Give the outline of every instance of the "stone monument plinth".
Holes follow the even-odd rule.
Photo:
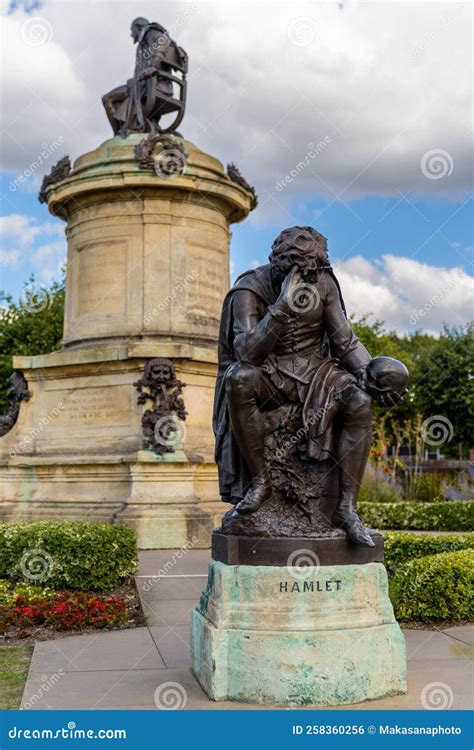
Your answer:
[[[30,398],[22,402],[14,427],[0,440],[1,520],[62,518],[124,522],[136,528],[140,547],[162,548],[180,547],[191,540],[195,546],[207,547],[220,512],[211,420],[216,367],[216,349],[221,301],[229,285],[229,224],[245,219],[254,201],[251,191],[228,176],[219,161],[178,136],[161,144],[136,133],[109,139],[97,149],[82,156],[43,191],[50,212],[65,220],[68,246],[64,336],[61,350],[47,355],[14,358],[14,368],[23,372]],[[154,379],[137,388],[148,362],[156,358],[170,362],[168,382],[157,381],[154,402],[148,395]],[[175,381],[182,383],[185,418],[180,420],[163,398]],[[147,413],[154,430],[164,420],[161,445],[151,447],[144,432]]]
[[[214,701],[231,700],[283,706],[330,705],[350,704],[406,691],[406,662],[404,637],[394,618],[393,609],[388,596],[387,575],[383,564],[374,562],[363,565],[290,566],[228,565],[212,560],[209,569],[208,583],[192,616],[192,647],[193,671],[202,687]]]

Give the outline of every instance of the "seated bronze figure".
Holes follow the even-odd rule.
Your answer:
[[[289,413],[297,414],[299,427],[286,440],[294,443],[301,472],[309,461],[315,467],[329,464],[337,475],[337,502],[325,516],[334,529],[343,529],[351,541],[371,547],[375,544],[356,511],[356,501],[371,444],[372,398],[387,408],[396,404],[407,391],[408,371],[402,363],[388,357],[372,357],[354,333],[347,318],[340,287],[328,260],[327,239],[311,227],[295,227],[284,230],[274,241],[268,264],[240,275],[224,300],[219,337],[219,366],[214,409],[214,428],[221,497],[235,506],[232,518],[252,516],[265,508],[276,488],[273,467],[279,451],[284,452],[277,438],[268,457],[268,435],[281,429]],[[286,465],[286,496],[294,498],[292,475],[298,481],[298,467]],[[293,513],[294,503],[287,506],[288,514]],[[307,501],[311,486],[303,491]]]
[[[156,22],[149,22],[146,18],[138,17],[131,23],[131,34],[133,41],[137,46],[136,63],[133,78],[104,95],[102,100],[106,113],[115,135],[127,136],[130,132],[167,133],[175,132],[184,115],[186,100],[186,77],[188,69],[188,58],[186,52],[171,39],[166,29]],[[160,127],[160,118],[174,112],[173,121],[165,128]]]

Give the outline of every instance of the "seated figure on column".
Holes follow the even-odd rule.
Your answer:
[[[131,23],[131,35],[133,43],[137,45],[134,75],[126,84],[118,86],[103,96],[102,101],[114,134],[124,137],[133,132],[146,132],[154,134],[168,132],[175,132],[184,115],[186,99],[186,76],[188,68],[188,54],[171,39],[167,30],[160,23],[150,22],[145,18],[139,16]],[[165,128],[160,127],[160,118],[174,112],[174,120]]]
[[[214,427],[221,496],[224,501],[233,503],[238,514],[245,516],[256,512],[272,496],[272,486],[265,457],[266,413],[287,404],[301,406],[303,439],[302,460],[316,462],[331,459],[338,470],[338,501],[331,521],[335,527],[344,529],[352,542],[372,547],[375,543],[356,512],[356,501],[371,444],[372,398],[385,407],[394,406],[407,393],[408,371],[402,363],[389,357],[372,357],[354,333],[347,318],[339,284],[329,263],[326,238],[310,226],[285,229],[274,241],[268,264],[240,275],[224,301],[219,338],[219,366],[214,411]],[[339,428],[333,430],[336,418]]]

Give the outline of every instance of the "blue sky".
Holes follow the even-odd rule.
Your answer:
[[[63,224],[38,203],[37,192],[43,175],[67,152],[73,160],[111,136],[100,101],[101,94],[131,76],[134,51],[127,28],[133,15],[145,15],[164,24],[187,50],[191,61],[188,110],[181,129],[187,138],[226,163],[234,160],[259,195],[259,207],[244,223],[232,227],[231,259],[234,276],[253,264],[266,262],[271,242],[284,226],[311,224],[328,237],[331,258],[340,277],[348,309],[358,315],[372,313],[402,334],[414,328],[406,322],[409,314],[425,304],[431,307],[418,326],[436,333],[445,321],[458,326],[472,317],[473,277],[472,163],[470,154],[471,42],[469,32],[471,5],[459,3],[410,3],[410,26],[406,24],[406,3],[368,3],[352,1],[335,3],[134,3],[133,14],[128,3],[111,2],[70,2],[42,2],[27,14],[21,2],[8,14],[8,3],[2,3],[6,67],[3,80],[0,246],[0,288],[16,297],[31,272],[41,284],[58,277],[65,254]],[[18,179],[46,146],[56,140],[60,143],[45,164],[19,186]],[[315,143],[323,144],[319,154],[310,156]]]
[[[289,208],[295,219],[295,223],[315,225],[329,240],[332,262],[340,261],[359,255],[372,260],[380,259],[382,252],[411,257],[431,265],[447,268],[456,265],[468,272],[472,270],[473,250],[473,234],[472,203],[467,196],[464,202],[454,202],[439,199],[421,200],[398,198],[377,198],[372,196],[351,202],[348,207],[336,201],[332,203],[316,197],[304,205],[293,205]],[[260,228],[248,222],[234,228],[233,257],[236,272],[242,272],[251,260],[255,258],[264,262],[272,241],[280,228],[276,222]]]
[[[419,200],[410,196],[385,198],[370,197],[360,198],[347,204],[314,196],[306,202],[294,201],[287,208],[294,224],[312,225],[328,237],[332,263],[360,255],[371,260],[377,260],[384,253],[407,256],[428,264],[445,268],[459,266],[467,273],[472,272],[474,243],[472,202],[466,193],[463,200],[454,201],[437,198]],[[272,241],[282,228],[281,218],[270,218],[261,224],[251,218],[232,227],[231,256],[234,276],[242,272],[255,260],[265,263]],[[57,224],[59,233],[65,222],[50,215],[46,206],[38,201],[38,181],[30,178],[29,191],[19,189],[10,191],[13,175],[3,172],[0,177],[0,190],[3,197],[3,215],[22,214],[32,218],[35,225]],[[13,294],[20,293],[23,282],[32,271],[39,277],[48,269],[36,267],[32,262],[31,252],[21,252],[18,265],[13,269],[2,267],[2,288]],[[40,232],[29,247],[34,251],[51,239],[49,232]]]

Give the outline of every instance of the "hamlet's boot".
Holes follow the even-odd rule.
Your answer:
[[[337,509],[332,519],[334,524],[339,526],[345,531],[352,542],[374,548],[375,544],[370,535],[368,530],[364,525],[354,508],[355,497],[357,493],[358,487],[349,489],[346,489],[341,492],[340,499]]]
[[[243,515],[252,513],[258,510],[264,501],[270,497],[272,492],[271,486],[267,476],[266,475],[253,481],[250,488],[247,492],[244,497],[236,506],[236,510],[238,513]]]

